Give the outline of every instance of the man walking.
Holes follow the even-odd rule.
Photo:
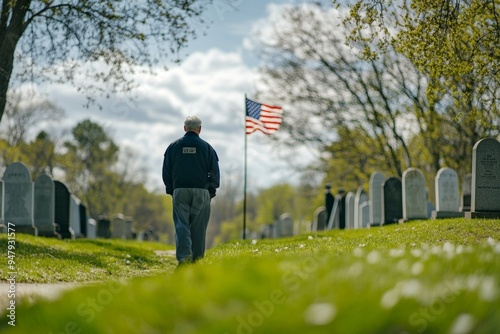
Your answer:
[[[220,182],[220,175],[217,154],[210,144],[200,138],[201,126],[201,120],[195,116],[188,116],[184,123],[185,135],[169,145],[164,155],[162,175],[166,189],[166,193],[172,195],[173,201],[173,214],[175,230],[176,250],[176,257],[180,264],[194,262],[204,256],[206,231],[210,215],[210,201],[215,195]]]

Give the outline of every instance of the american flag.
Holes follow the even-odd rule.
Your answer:
[[[266,134],[272,134],[277,131],[279,127],[282,122],[282,114],[283,112],[281,107],[268,105],[259,103],[246,98],[246,134],[250,134],[258,130]]]

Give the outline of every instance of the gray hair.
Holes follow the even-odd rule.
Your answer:
[[[193,115],[194,116],[189,116],[185,119],[184,126],[186,127],[186,131],[197,131],[201,125],[202,123],[202,122],[198,117]]]

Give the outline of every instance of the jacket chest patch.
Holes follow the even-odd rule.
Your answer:
[[[182,152],[184,154],[196,154],[196,147],[183,147]]]

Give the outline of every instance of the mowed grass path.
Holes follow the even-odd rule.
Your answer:
[[[102,284],[69,291],[56,301],[39,301],[32,305],[21,306],[16,309],[16,327],[9,326],[5,314],[0,323],[0,330],[16,333],[293,333],[497,333],[500,326],[500,220],[478,220],[451,219],[436,221],[420,221],[363,230],[333,231],[274,240],[251,240],[228,243],[209,250],[201,262],[172,272],[166,268],[164,272],[147,277],[140,277],[123,280],[107,280]],[[116,251],[130,254],[127,246]]]

